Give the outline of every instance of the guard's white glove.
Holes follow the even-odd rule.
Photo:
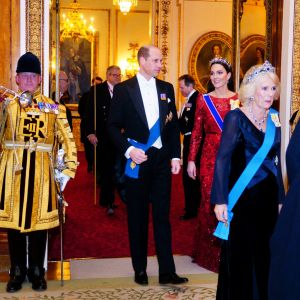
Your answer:
[[[69,176],[64,174],[65,173],[59,172],[56,168],[55,171],[55,180],[60,183],[60,188],[62,193],[63,192],[65,188],[67,183],[70,179],[70,177]]]

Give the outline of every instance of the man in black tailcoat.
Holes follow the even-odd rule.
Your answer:
[[[142,285],[148,285],[148,279],[146,271],[147,261],[148,226],[149,205],[151,202],[154,230],[154,235],[159,268],[159,284],[178,284],[188,282],[187,278],[180,277],[176,274],[171,244],[171,228],[169,220],[171,183],[171,173],[178,174],[180,170],[180,135],[174,96],[174,90],[171,84],[155,78],[162,68],[162,55],[160,49],[154,46],[144,46],[139,49],[138,53],[139,71],[136,76],[115,86],[114,93],[108,124],[108,130],[111,137],[118,149],[127,159],[125,183],[129,238],[132,262],[135,273],[135,282]]]
[[[107,68],[106,77],[108,78],[103,83],[96,85],[96,88],[92,87],[89,96],[89,102],[86,113],[87,113],[86,124],[86,131],[87,137],[91,144],[96,145],[97,159],[97,164],[96,166],[98,178],[100,186],[100,192],[99,205],[103,207],[107,208],[107,214],[112,215],[114,212],[115,188],[116,190],[115,176],[116,154],[116,149],[108,135],[106,125],[110,109],[113,94],[114,86],[121,81],[121,71],[119,67],[114,65]],[[96,106],[96,132],[94,128],[94,106]],[[96,93],[96,104],[94,104],[94,90]]]
[[[179,118],[180,130],[183,137],[183,152],[182,156],[183,160],[183,167],[182,174],[183,184],[185,199],[185,214],[180,217],[181,220],[188,220],[197,216],[197,212],[200,200],[199,183],[199,179],[194,180],[190,178],[187,172],[188,157],[189,153],[191,134],[193,129],[194,123],[195,114],[196,102],[199,92],[195,90],[195,81],[192,76],[186,74],[179,77],[178,82],[181,93],[186,99],[184,104]]]
[[[89,104],[89,91],[82,95],[79,100],[78,107],[78,112],[80,116],[81,120],[80,125],[80,137],[81,141],[84,145],[84,147],[85,157],[88,165],[87,169],[88,173],[92,172],[93,170],[94,158],[94,147],[89,141],[87,137],[86,131],[86,127],[87,117],[86,112]],[[101,77],[96,76],[96,77],[92,79],[92,87],[95,85],[102,83],[103,81]]]

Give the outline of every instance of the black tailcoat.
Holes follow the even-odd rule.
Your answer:
[[[179,119],[181,135],[182,133],[183,135],[189,132],[192,132],[194,126],[194,122],[196,105],[196,101],[199,94],[199,92],[198,91],[194,91],[194,92],[189,98],[187,104],[185,106]]]
[[[195,117],[196,101],[200,92],[195,91],[189,98],[179,118],[180,130],[182,135],[184,135],[183,140],[183,164],[182,175],[183,183],[185,198],[185,216],[196,216],[198,207],[200,202],[199,178],[194,179],[190,178],[187,172],[188,157],[189,153],[191,135],[194,125]],[[199,163],[199,156],[198,161]]]
[[[171,230],[169,218],[171,183],[171,174],[170,159],[175,158],[180,158],[180,134],[175,103],[173,86],[169,83],[156,79],[157,99],[152,99],[159,102],[160,131],[162,143],[162,149],[151,147],[146,153],[149,159],[140,165],[139,176],[138,180],[126,177],[125,183],[127,202],[129,236],[132,261],[134,270],[138,272],[146,269],[147,261],[147,252],[149,203],[151,202],[153,219],[155,243],[160,273],[167,273],[176,271],[172,255],[171,242]],[[141,93],[137,78],[134,77],[115,86],[113,99],[108,124],[108,130],[111,137],[116,146],[123,155],[131,145],[126,138],[130,138],[142,143],[146,144],[149,136],[149,130]]]
[[[116,152],[115,148],[107,132],[107,122],[112,100],[111,97],[107,80],[102,83],[95,86],[91,87],[89,95],[86,123],[86,132],[87,136],[95,133],[98,139],[98,143],[96,148],[97,154],[97,173],[98,181],[100,184],[100,197],[99,201],[101,206],[110,206],[114,202],[115,192],[115,176]],[[94,128],[94,107],[96,107],[96,131]],[[96,92],[96,104],[94,104],[94,92]]]
[[[105,82],[96,85],[96,87],[92,86],[90,90],[89,99],[89,104],[87,110],[87,114],[86,131],[87,135],[95,133],[97,137],[101,139],[107,138],[106,125],[107,120],[110,109],[112,99],[109,91],[109,87],[107,81],[103,81]],[[96,133],[94,127],[94,90],[96,90]]]

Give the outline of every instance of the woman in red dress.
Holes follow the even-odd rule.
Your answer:
[[[210,61],[210,80],[208,86],[208,94],[200,94],[197,100],[195,116],[195,122],[191,137],[190,150],[188,160],[188,173],[191,178],[196,179],[196,167],[195,163],[196,157],[201,145],[201,154],[199,175],[201,187],[201,201],[198,216],[198,221],[196,229],[192,256],[194,262],[205,268],[214,272],[218,272],[220,258],[220,241],[212,235],[217,224],[214,212],[214,208],[210,203],[210,199],[214,170],[215,161],[221,137],[223,120],[228,111],[238,106],[238,96],[233,90],[232,66],[223,58],[215,58]]]

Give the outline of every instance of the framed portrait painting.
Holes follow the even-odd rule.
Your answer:
[[[231,63],[232,51],[232,40],[230,36],[225,33],[217,31],[211,31],[199,37],[192,48],[189,60],[189,67],[188,65],[189,72],[194,78],[196,82],[196,87],[201,93],[206,92],[207,86],[209,79],[209,62],[213,57],[219,56],[225,58]]]
[[[240,70],[243,74],[242,73],[241,78],[251,66],[264,63],[265,57],[265,50],[266,40],[264,36],[260,35],[251,35],[247,37],[241,42],[240,51]]]
[[[73,39],[71,38],[66,38],[61,42],[60,49],[61,50],[60,67],[61,70],[65,71],[68,76],[69,82],[69,88],[70,100],[68,104],[78,104],[80,97],[85,93],[89,91],[91,83],[91,74],[93,74],[93,57],[92,52],[94,48],[93,42],[90,41],[84,38]]]

